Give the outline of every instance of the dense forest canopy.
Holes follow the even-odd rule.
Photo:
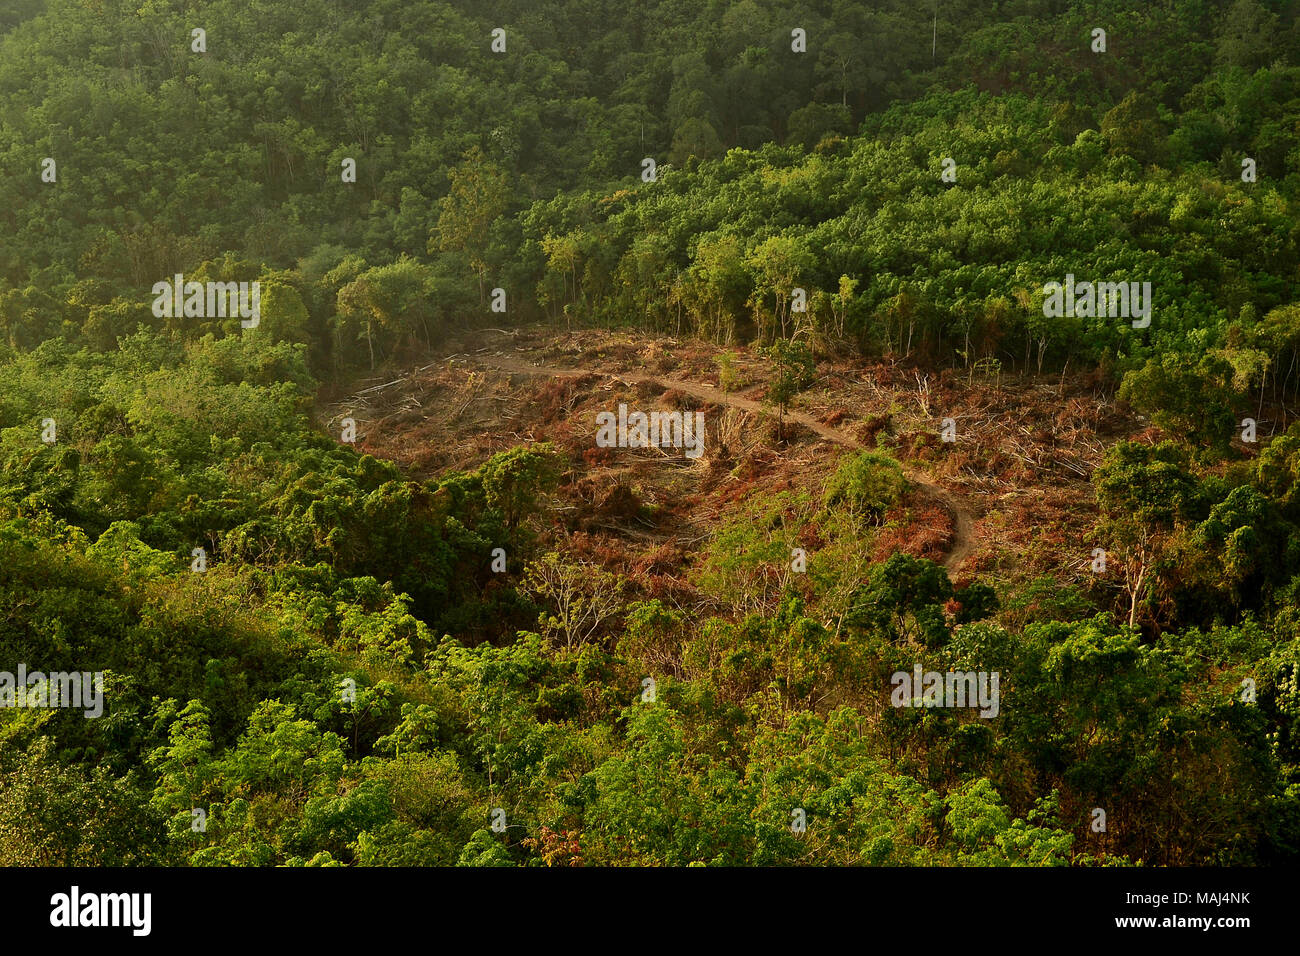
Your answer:
[[[826,0],[548,0],[5,0],[0,23],[0,670],[103,671],[106,714],[0,707],[0,864],[384,865],[769,864],[965,865],[1252,864],[1294,861],[1300,849],[1300,428],[1292,425],[1300,385],[1300,3],[1292,0]],[[426,363],[448,342],[533,325],[700,341],[762,357],[778,423],[770,448],[787,448],[786,418],[830,362],[887,363],[899,377],[946,383],[1005,372],[1035,386],[1074,376],[1154,429],[1109,442],[1088,474],[1095,511],[1078,562],[1100,545],[1114,560],[1113,587],[946,565],[908,552],[880,553],[918,489],[901,467],[898,433],[827,464],[816,480],[733,501],[680,567],[637,575],[574,542],[591,529],[559,504],[597,458],[561,441],[523,442],[430,476],[357,448],[322,423],[321,402],[378,373]],[[995,717],[889,707],[890,674],[997,669],[1004,703]],[[1044,311],[1045,285],[1067,279],[1150,283],[1150,322]],[[178,276],[204,283],[259,283],[260,321],[157,310],[155,285]],[[814,551],[806,581],[775,577],[794,545]],[[909,461],[937,462],[935,436],[911,437]]]
[[[915,3],[683,3],[443,4],[134,4],[56,2],[16,9],[0,50],[0,223],[9,237],[0,266],[3,332],[11,347],[28,348],[54,336],[102,350],[158,319],[145,312],[152,283],[175,274],[272,279],[295,287],[308,315],[284,336],[311,344],[316,367],[337,370],[435,337],[486,312],[484,290],[505,289],[512,317],[573,315],[749,338],[774,333],[760,324],[775,281],[822,292],[810,317],[870,349],[920,350],[933,362],[990,355],[1042,369],[1078,359],[1129,362],[1168,352],[1245,344],[1278,355],[1292,346],[1292,322],[1263,320],[1296,297],[1294,106],[1300,85],[1290,7],[1253,1],[1139,4],[945,4],[928,38]],[[1044,282],[1069,275],[1128,275],[1152,282],[1159,320],[1144,334],[1091,321],[1042,328],[1035,297]],[[862,284],[842,316],[831,316],[842,275]],[[1107,52],[1090,51],[1092,24],[1106,22]],[[806,54],[791,51],[794,24],[816,40]],[[56,162],[57,188],[37,174],[45,157]],[[505,52],[491,52],[493,25],[505,31]],[[1239,176],[1245,156],[1257,166],[1256,182]],[[656,160],[655,182],[643,181],[643,159]],[[204,30],[203,53],[192,52],[191,30]],[[355,182],[343,182],[344,161],[355,163]]]

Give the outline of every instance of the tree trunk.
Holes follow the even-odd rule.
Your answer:
[[[1142,582],[1145,574],[1145,567],[1140,567],[1138,572],[1137,579],[1131,591],[1130,611],[1129,616],[1128,623],[1130,627],[1135,627],[1136,610],[1141,591]]]

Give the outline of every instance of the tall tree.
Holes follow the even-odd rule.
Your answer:
[[[478,278],[481,305],[485,298],[486,254],[489,243],[489,229],[502,216],[508,207],[510,191],[505,171],[487,159],[481,148],[476,146],[466,151],[460,164],[449,173],[450,189],[440,202],[436,236],[430,238],[429,251],[455,251],[465,255]]]

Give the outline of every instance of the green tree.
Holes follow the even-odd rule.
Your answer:
[[[486,256],[491,226],[505,213],[509,203],[510,192],[506,172],[487,158],[480,147],[474,146],[465,152],[461,163],[449,173],[450,186],[446,195],[440,200],[436,236],[430,238],[428,251],[456,251],[465,255],[478,279],[481,305],[485,298]]]
[[[784,440],[783,428],[786,411],[798,393],[813,383],[816,363],[806,343],[779,339],[762,350],[772,365],[773,373],[764,401],[778,409],[778,430],[779,440]]]
[[[1164,154],[1164,144],[1167,132],[1159,116],[1154,102],[1144,94],[1134,90],[1129,92],[1121,102],[1103,116],[1100,131],[1112,154],[1131,157],[1144,165],[1160,161]]]
[[[1217,356],[1205,356],[1197,360],[1190,356],[1168,354],[1158,359],[1152,357],[1143,367],[1127,372],[1117,394],[1120,399],[1128,402],[1138,411],[1147,415],[1164,430],[1183,441],[1200,445],[1210,452],[1225,453],[1235,432],[1233,378],[1235,372],[1229,363]]]
[[[866,583],[855,596],[853,610],[846,619],[850,624],[880,628],[891,641],[920,640],[926,647],[939,647],[946,643],[949,637],[943,606],[953,595],[952,585],[944,568],[929,559],[919,558],[899,552],[871,569]]]
[[[898,499],[908,489],[900,464],[886,456],[868,452],[862,452],[845,460],[827,482],[824,501],[827,508],[842,505],[856,516],[868,517],[877,521]]]

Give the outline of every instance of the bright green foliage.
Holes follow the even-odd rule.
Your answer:
[[[1188,443],[1222,453],[1226,451],[1235,431],[1233,380],[1235,372],[1229,362],[1216,357],[1206,357],[1195,363],[1189,358],[1167,354],[1162,360],[1150,359],[1144,367],[1131,371],[1126,375],[1118,393],[1120,398],[1131,403],[1137,411],[1147,415],[1169,433]]]
[[[828,508],[840,505],[856,515],[877,519],[894,504],[908,487],[900,466],[894,460],[875,453],[863,452],[845,461],[828,480],[824,500]]]

